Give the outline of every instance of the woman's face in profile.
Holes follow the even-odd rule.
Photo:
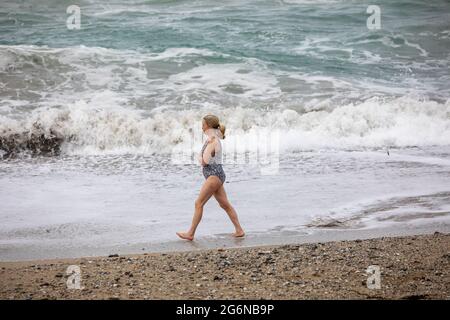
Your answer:
[[[202,120],[202,129],[204,133],[207,129],[209,129],[208,125],[206,124],[205,120]]]

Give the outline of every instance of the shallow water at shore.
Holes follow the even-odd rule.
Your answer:
[[[34,258],[28,247],[35,246],[50,254],[52,248],[60,247],[78,256],[89,253],[92,248],[131,247],[134,251],[157,244],[177,242],[175,232],[187,228],[192,217],[193,203],[203,179],[198,165],[174,165],[166,158],[126,156],[66,157],[43,157],[23,159],[10,159],[0,163],[0,197],[2,201],[0,236],[0,260],[11,259],[12,249],[18,257],[27,252]],[[450,225],[450,163],[445,148],[412,149],[391,150],[388,156],[384,150],[350,152],[335,151],[291,153],[280,158],[279,173],[272,175],[262,175],[259,167],[247,165],[224,165],[228,178],[225,187],[246,231],[251,243],[262,245],[271,241],[269,236],[312,235],[322,229],[347,231],[397,228],[419,228],[428,224]],[[232,225],[222,210],[213,199],[206,205],[203,220],[199,228],[197,238],[219,243],[233,231]],[[264,234],[269,235],[265,241]]]

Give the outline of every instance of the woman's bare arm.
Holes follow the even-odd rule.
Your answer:
[[[212,156],[214,156],[217,144],[216,138],[213,137],[208,143],[204,151],[202,159],[202,165],[204,166],[208,165],[210,161]]]

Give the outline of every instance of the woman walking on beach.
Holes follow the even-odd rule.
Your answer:
[[[206,179],[195,202],[195,211],[190,229],[186,232],[176,232],[180,238],[192,241],[194,237],[197,227],[201,220],[203,213],[203,207],[213,195],[219,204],[227,213],[235,228],[235,232],[233,236],[242,238],[245,234],[239,222],[237,214],[235,210],[228,200],[223,184],[226,177],[222,167],[222,148],[220,140],[225,138],[225,127],[219,121],[219,117],[212,115],[206,115],[202,121],[202,129],[207,138],[199,156],[199,161],[202,166],[203,174]]]

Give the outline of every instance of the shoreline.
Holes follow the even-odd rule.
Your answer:
[[[284,231],[249,233],[243,238],[235,238],[228,234],[200,237],[192,242],[181,240],[174,234],[174,240],[163,242],[150,242],[109,246],[93,246],[69,247],[58,244],[42,246],[36,245],[8,245],[0,244],[0,262],[41,261],[60,259],[91,258],[107,256],[111,254],[130,255],[149,253],[170,253],[206,250],[221,248],[227,249],[260,247],[278,245],[300,244],[352,240],[361,240],[388,237],[408,236],[438,233],[450,234],[450,224],[435,221],[418,225],[412,224],[395,225],[382,228],[366,229],[330,228],[301,229],[297,231]]]
[[[224,248],[168,253],[147,253],[136,255],[85,258],[11,262],[0,262],[1,299],[450,299],[450,233],[432,233],[434,234],[312,243],[262,246],[243,248]],[[67,288],[66,270],[69,265],[78,265],[81,271],[81,290]],[[380,266],[381,289],[367,289],[367,268],[372,265]]]

